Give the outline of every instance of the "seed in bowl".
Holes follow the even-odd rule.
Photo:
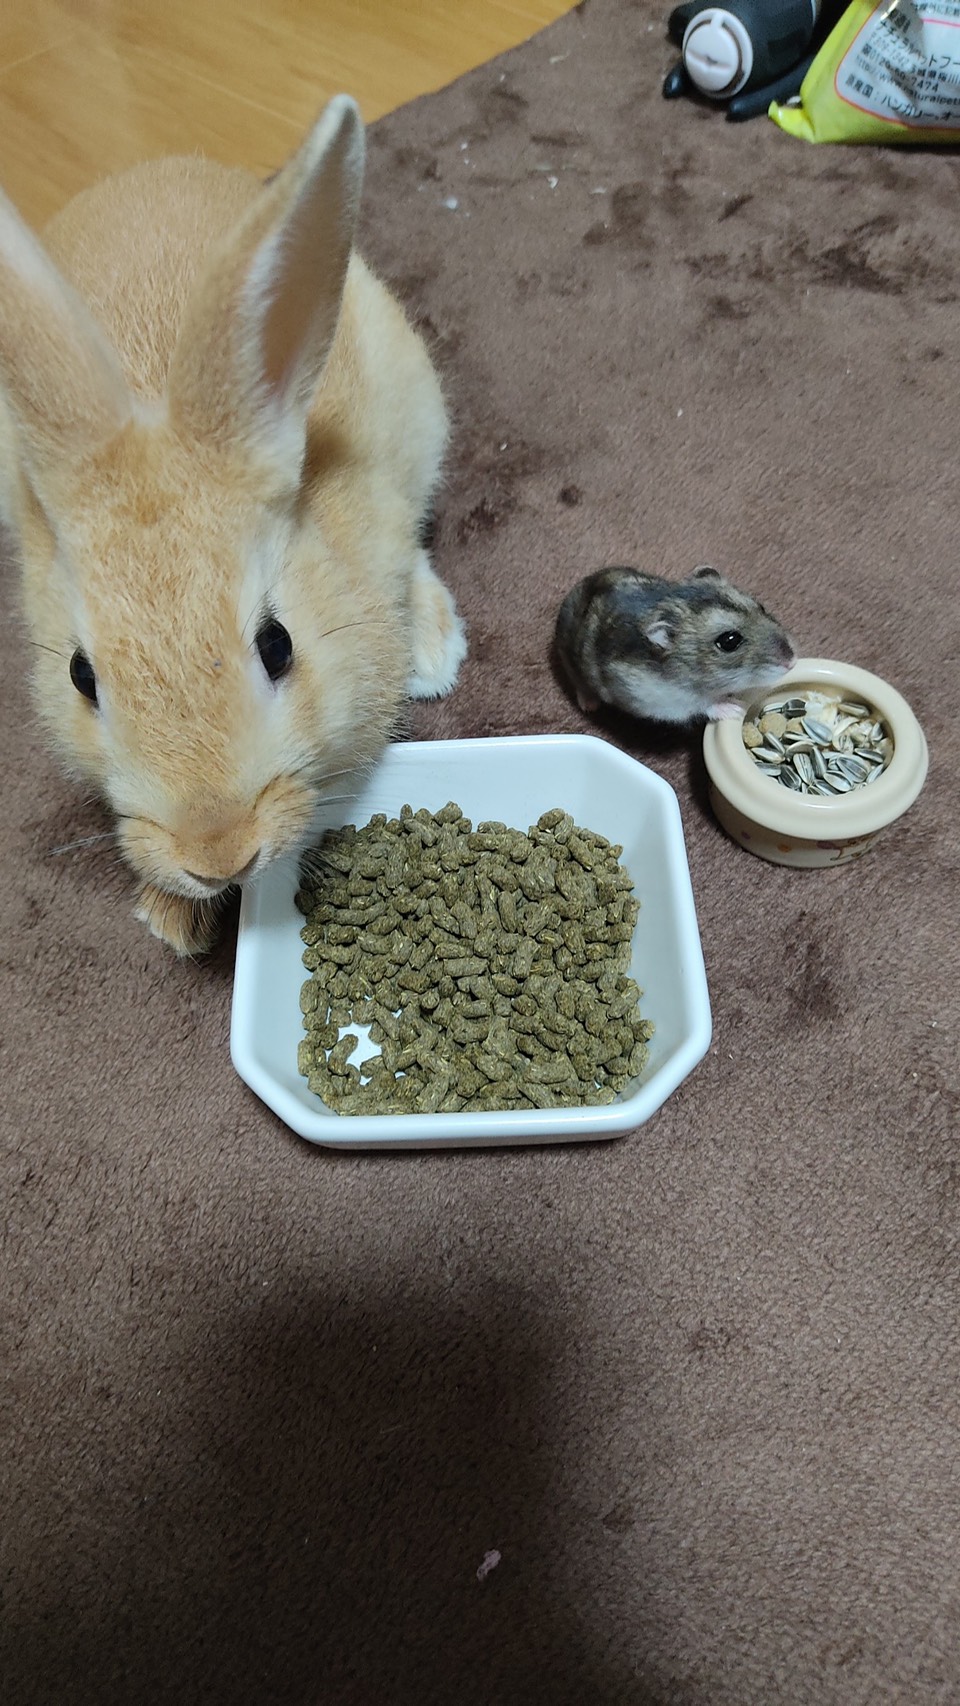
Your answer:
[[[436,814],[403,806],[398,819],[376,814],[366,826],[331,830],[304,864],[296,903],[305,916],[303,962],[312,975],[300,992],[306,1036],[299,1048],[298,1068],[329,1109],[344,1114],[469,1111],[576,1106],[609,1103],[643,1070],[653,1026],[639,1014],[639,989],[628,973],[638,908],[630,875],[618,862],[622,851],[559,808],[544,813],[526,833],[493,821],[473,824],[452,801]],[[380,1052],[352,1060],[363,1030]]]
[[[743,742],[761,773],[794,792],[825,797],[839,796],[877,781],[892,757],[893,743],[888,727],[875,709],[861,701],[813,691],[768,701],[759,713],[743,722]]]

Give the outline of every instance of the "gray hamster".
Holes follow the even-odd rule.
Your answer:
[[[585,578],[565,597],[556,622],[557,654],[575,690],[581,709],[592,712],[602,702],[638,716],[667,723],[683,723],[702,716],[712,721],[741,712],[735,696],[776,683],[794,662],[794,647],[781,625],[753,597],[734,588],[714,567],[700,566],[689,580],[677,583],[627,567],[607,567]]]

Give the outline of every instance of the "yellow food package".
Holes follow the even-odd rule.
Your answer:
[[[825,42],[803,80],[797,104],[771,103],[768,115],[789,134],[813,142],[923,143],[960,141],[960,0],[853,0]]]

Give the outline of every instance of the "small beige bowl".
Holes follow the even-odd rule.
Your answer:
[[[745,849],[778,864],[809,868],[834,866],[858,857],[870,847],[880,833],[907,810],[919,794],[927,774],[928,754],[924,734],[908,703],[888,682],[856,666],[825,659],[803,658],[773,687],[762,690],[746,704],[743,716],[708,724],[703,738],[712,807],[723,828]],[[743,722],[772,700],[805,690],[817,690],[863,701],[873,707],[889,728],[895,750],[879,780],[832,799],[792,792],[762,774],[743,742]]]

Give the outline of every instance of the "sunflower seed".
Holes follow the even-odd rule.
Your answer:
[[[833,735],[833,731],[829,726],[818,720],[807,715],[803,715],[802,721],[805,732],[815,741],[828,745]]]
[[[808,698],[772,699],[743,724],[743,741],[763,773],[794,792],[822,797],[841,796],[874,780],[884,771],[893,755],[893,743],[884,722],[871,707],[847,699],[831,702],[823,693],[815,692]]]

